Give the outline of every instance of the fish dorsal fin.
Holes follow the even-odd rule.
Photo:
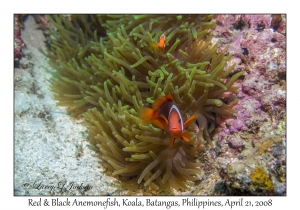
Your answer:
[[[160,109],[162,105],[168,101],[173,101],[173,99],[171,95],[169,94],[167,95],[157,99],[153,104],[152,108],[156,111]]]
[[[171,94],[167,94],[165,97],[166,97],[168,101],[170,101],[174,102],[174,100]]]

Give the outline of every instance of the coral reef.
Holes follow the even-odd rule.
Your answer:
[[[209,15],[74,15],[66,17],[60,16],[47,16],[49,20],[57,30],[51,30],[51,49],[48,54],[52,65],[57,71],[52,79],[52,88],[59,105],[65,106],[72,117],[84,117],[89,129],[90,142],[98,147],[104,164],[113,171],[112,175],[128,176],[136,182],[157,189],[163,187],[186,188],[190,181],[200,180],[203,173],[197,160],[199,153],[204,150],[206,141],[213,149],[214,145],[211,138],[218,119],[232,117],[236,111],[232,107],[238,103],[236,95],[238,87],[232,85],[244,72],[237,70],[233,71],[235,67],[234,63],[227,64],[232,55],[227,53],[229,45],[220,51],[219,43],[211,44],[212,34],[210,29],[216,25],[211,20],[213,16]],[[149,106],[159,97],[169,93],[173,96],[185,120],[194,113],[198,115],[196,127],[188,129],[194,138],[188,143],[176,139],[173,147],[168,147],[170,137],[168,133],[151,125],[147,126],[140,125],[137,113],[141,107]],[[162,33],[166,35],[166,46],[162,52],[153,48],[150,43],[157,42]]]
[[[274,19],[274,17],[270,15],[229,15],[225,16],[220,16],[216,17],[217,23],[219,24],[214,32],[218,36],[220,36],[220,40],[226,44],[230,43],[231,45],[229,51],[234,54],[233,59],[236,62],[240,64],[239,67],[247,72],[239,93],[241,98],[239,105],[246,104],[249,99],[256,100],[255,105],[256,110],[260,110],[259,106],[261,106],[262,110],[271,115],[274,122],[274,128],[278,123],[279,119],[284,118],[286,99],[285,93],[286,91],[285,83],[286,77],[286,66],[285,61],[286,43],[284,33],[273,32],[271,28],[271,23]],[[247,116],[239,116],[237,119],[243,122],[233,123],[230,124],[239,124],[239,126],[233,125],[238,129],[232,129],[236,131],[246,127],[243,126],[247,120]],[[242,30],[235,30],[234,25],[241,22],[245,24]],[[241,111],[245,112],[245,107],[237,107],[237,115]],[[281,19],[280,25],[284,24],[285,16],[280,15]],[[247,112],[253,113],[249,105]],[[227,28],[221,27],[219,25],[232,26]],[[260,25],[264,25],[263,29],[258,29]],[[228,38],[228,34],[232,34],[230,38]]]
[[[22,23],[21,25],[22,19],[22,15],[16,14],[14,16],[14,61],[18,63],[18,62],[22,57],[22,51],[25,46],[25,45],[22,39],[21,38],[21,33]]]
[[[224,163],[225,159],[219,159],[219,167],[222,167],[224,179],[228,181],[226,183],[228,194],[233,195],[282,195],[285,191],[285,153],[285,147],[282,140],[277,136],[269,136],[256,143],[254,148],[243,150],[239,158],[232,159],[230,163]]]
[[[238,63],[237,69],[245,71],[245,77],[241,85],[237,96],[240,100],[238,104],[233,107],[236,111],[236,118],[227,119],[220,124],[220,126],[216,132],[218,137],[217,152],[217,167],[223,179],[228,181],[224,184],[227,194],[241,195],[242,194],[261,195],[284,195],[286,187],[285,179],[286,161],[285,147],[286,135],[285,129],[286,125],[286,50],[285,23],[285,15],[216,15],[216,21],[217,25],[214,34],[213,42],[221,42],[221,49],[230,44],[228,51],[233,54],[231,61]],[[254,181],[251,177],[252,172],[252,178],[259,173],[253,173],[257,170],[269,178]],[[275,187],[272,189],[271,181]],[[230,162],[227,158],[233,158]]]

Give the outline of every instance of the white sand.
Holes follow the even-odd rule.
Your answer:
[[[49,89],[51,73],[51,69],[47,63],[47,58],[38,50],[41,49],[45,52],[46,48],[44,43],[45,38],[41,30],[36,30],[37,26],[32,16],[29,16],[25,23],[25,28],[22,32],[22,36],[27,48],[26,55],[31,54],[32,59],[24,58],[22,62],[28,65],[29,68],[23,69],[15,69],[15,97],[14,112],[15,116],[14,145],[14,195],[109,195],[113,194],[117,195],[123,192],[118,192],[118,180],[114,178],[103,175],[103,169],[97,154],[87,147],[87,132],[82,122],[74,120],[67,115],[62,107],[57,107]],[[91,189],[69,189],[73,181],[75,186],[91,186]],[[67,191],[61,192],[61,186],[67,187]],[[30,68],[32,63],[34,66]]]

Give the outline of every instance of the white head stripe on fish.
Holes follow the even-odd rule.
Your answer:
[[[180,119],[181,129],[183,132],[184,128],[182,118],[179,110],[175,104],[173,104],[170,109],[168,118],[170,118],[170,116],[172,109],[175,109],[178,114],[178,115]],[[168,119],[169,121],[171,120],[169,119]]]

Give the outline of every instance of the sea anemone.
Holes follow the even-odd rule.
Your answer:
[[[185,188],[189,181],[200,180],[202,172],[197,161],[197,155],[204,150],[206,141],[213,147],[210,134],[214,129],[217,116],[225,117],[232,116],[235,112],[232,108],[238,101],[234,95],[238,88],[231,85],[242,75],[242,72],[236,73],[231,78],[227,77],[233,72],[234,66],[225,66],[231,55],[227,53],[228,46],[222,51],[218,53],[218,44],[211,44],[211,29],[214,25],[211,15],[77,15],[68,20],[62,16],[47,17],[58,30],[51,32],[51,49],[49,53],[51,65],[57,70],[52,80],[52,88],[59,105],[66,106],[71,116],[84,118],[89,128],[90,141],[99,148],[102,160],[113,171],[113,175],[128,176],[140,183],[157,189],[161,187]],[[172,95],[185,119],[194,114],[198,114],[197,125],[188,129],[192,137],[190,142],[185,142],[180,139],[175,140],[174,145],[169,147],[170,134],[152,125],[145,126],[139,123],[137,112],[143,107],[149,107],[158,98],[169,93]],[[166,45],[162,52],[152,47],[150,43],[157,42],[162,33],[166,35]],[[224,92],[231,93],[231,97],[226,102],[221,100]]]

